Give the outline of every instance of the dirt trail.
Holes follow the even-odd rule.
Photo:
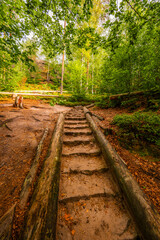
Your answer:
[[[59,196],[58,209],[57,225],[56,240],[87,240],[110,239],[114,240],[135,239],[139,239],[133,222],[124,204],[124,202],[116,185],[114,182],[109,169],[104,160],[100,149],[97,144],[85,118],[82,108],[78,107],[72,110],[66,115],[64,128],[63,147],[61,163],[61,172]]]

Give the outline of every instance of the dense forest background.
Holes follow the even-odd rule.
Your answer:
[[[112,0],[108,1],[100,0],[77,0],[73,1],[65,0],[48,1],[38,0],[5,0],[0,3],[0,87],[1,91],[32,88],[34,89],[38,88],[59,90],[61,85],[62,65],[62,55],[65,54],[64,61],[64,90],[80,93],[99,94],[110,93],[115,94],[135,91],[140,90],[152,90],[160,88],[160,3],[156,0],[126,0],[118,1]]]

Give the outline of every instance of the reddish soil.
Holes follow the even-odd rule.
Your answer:
[[[12,105],[12,100],[0,101],[0,146],[0,214],[0,218],[13,204],[17,203],[14,225],[13,226],[13,239],[16,239],[17,232],[19,232],[20,226],[23,221],[23,217],[26,209],[21,211],[18,204],[19,202],[19,198],[23,182],[31,166],[33,160],[36,153],[37,147],[43,135],[45,128],[48,128],[49,130],[48,134],[45,140],[42,152],[40,159],[40,164],[38,174],[40,173],[40,170],[46,155],[51,139],[55,125],[57,119],[60,112],[69,110],[69,108],[60,106],[56,106],[52,107],[48,104],[46,104],[42,101],[32,100],[26,99],[24,101],[25,105],[25,109],[15,108]],[[2,125],[1,122],[11,119],[12,120]]]
[[[141,157],[138,153],[134,152],[130,152],[130,151],[122,147],[119,142],[115,133],[116,131],[116,126],[110,125],[111,122],[116,114],[120,114],[125,113],[132,114],[127,112],[127,109],[112,108],[108,109],[102,109],[93,107],[91,111],[96,114],[103,117],[104,121],[97,123],[98,126],[102,126],[103,128],[107,128],[115,130],[110,135],[106,136],[106,137],[114,148],[115,148],[118,153],[126,163],[129,170],[132,174],[139,184],[141,188],[159,212],[160,214],[160,161],[153,161],[155,160],[152,156]]]

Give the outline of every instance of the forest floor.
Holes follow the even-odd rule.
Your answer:
[[[46,128],[48,128],[48,134],[44,142],[44,144],[40,158],[39,172],[47,153],[50,143],[53,132],[59,113],[62,112],[68,111],[70,108],[62,106],[57,106],[57,105],[53,107],[47,104],[40,100],[33,100],[25,99],[24,104],[25,108],[23,109],[13,107],[13,103],[11,99],[10,99],[4,101],[0,101],[0,146],[0,211],[0,217],[2,217],[6,212],[9,209],[17,202],[15,217],[15,223],[12,228],[18,228],[19,223],[23,221],[25,210],[22,212],[18,206],[20,194],[24,180],[26,176],[29,171],[37,150],[37,147],[43,135]],[[3,125],[2,124],[3,121],[5,121]]]
[[[104,118],[104,120],[100,122],[97,123],[97,124],[103,132],[101,127],[109,129],[113,129],[112,134],[107,134],[109,135],[105,137],[115,149],[120,156],[125,162],[127,166],[128,169],[134,177],[147,197],[150,199],[151,203],[155,206],[159,213],[160,213],[160,159],[156,159],[152,156],[141,156],[141,154],[136,151],[132,150],[132,151],[128,150],[121,146],[121,145],[116,134],[115,135],[116,130],[116,126],[111,125],[111,123],[115,115],[120,114],[126,113],[127,114],[132,114],[126,109],[114,108],[104,109],[93,107],[90,111]]]
[[[40,160],[39,172],[46,156],[53,132],[59,113],[67,111],[71,108],[57,105],[53,107],[45,103],[41,100],[32,100],[26,99],[24,100],[25,108],[21,109],[12,107],[13,101],[10,99],[4,101],[0,101],[0,145],[0,217],[12,206],[17,202],[19,202],[19,198],[23,182],[30,168],[36,152],[39,143],[43,135],[45,128],[49,128],[49,133],[45,141]],[[126,163],[129,170],[135,178],[147,196],[160,213],[160,176],[160,161],[155,161],[152,156],[142,157],[137,152],[127,150],[121,146],[117,138],[116,134],[107,135],[106,137]],[[95,107],[90,110],[92,111],[100,116],[104,117],[104,121],[99,122],[104,127],[111,128],[110,124],[113,118],[116,114],[127,113],[127,109],[112,108],[108,109],[102,109]],[[15,222],[13,228],[14,232],[19,231],[19,224],[23,222],[24,212],[17,208],[15,215]],[[2,125],[2,121],[8,120],[11,119],[10,121],[6,122]]]

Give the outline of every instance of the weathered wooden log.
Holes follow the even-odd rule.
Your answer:
[[[84,112],[86,113],[86,117],[98,142],[102,150],[104,157],[105,161],[109,164],[111,169],[124,196],[126,200],[132,215],[134,219],[141,234],[145,240],[156,240],[160,239],[160,217],[149,201],[147,201],[145,195],[140,188],[138,184],[134,179],[122,161],[120,157],[105,138],[102,132],[98,128],[94,122],[87,109],[84,106]]]
[[[147,91],[139,91],[127,93],[112,95],[110,96],[110,100],[121,99],[121,100],[125,100],[129,98],[135,97],[146,96],[152,95],[152,97],[160,97],[160,93],[159,91],[149,90]]]
[[[20,202],[19,204],[22,209],[26,206],[29,196],[31,188],[32,183],[34,180],[38,169],[40,154],[41,154],[44,141],[48,133],[48,128],[46,128],[43,135],[41,140],[37,148],[37,150],[36,155],[34,159],[30,170],[27,176],[26,177],[22,187],[22,190],[20,196]]]
[[[98,118],[99,120],[103,121],[104,119],[104,118],[96,114],[92,113],[92,116],[94,116]]]
[[[98,123],[100,123],[100,121],[97,117],[93,116],[92,117],[94,120],[95,121]]]
[[[90,108],[94,106],[95,106],[94,102],[93,104],[87,105],[86,108]]]
[[[36,93],[26,93],[22,92],[21,94],[21,92],[17,92],[16,94],[21,95],[28,96],[34,96],[49,97],[62,97],[59,95],[51,95]],[[14,92],[0,92],[0,95],[11,95],[15,94]]]
[[[25,92],[24,93],[26,92],[35,93],[33,92],[38,93],[51,92],[56,93],[60,93],[60,91],[52,90],[20,90],[16,92],[23,92],[21,93]],[[67,92],[69,91],[62,91],[66,93]]]
[[[62,136],[64,120],[64,116],[62,112],[59,117],[54,131],[53,138],[50,150],[50,154],[45,161],[43,169],[38,181],[37,186],[34,193],[31,201],[31,205],[28,213],[23,234],[22,235],[21,239],[29,240],[37,240],[44,239],[42,240],[54,239],[56,226],[57,205],[58,195],[59,184],[60,166],[60,159],[62,144]]]
[[[104,118],[98,115],[93,113],[88,110],[87,109],[87,113],[91,115],[91,116],[95,116],[97,118],[102,121],[104,120]]]
[[[0,220],[0,240],[10,240],[11,236],[12,229],[13,223],[13,221],[16,205],[15,203],[2,217]]]

